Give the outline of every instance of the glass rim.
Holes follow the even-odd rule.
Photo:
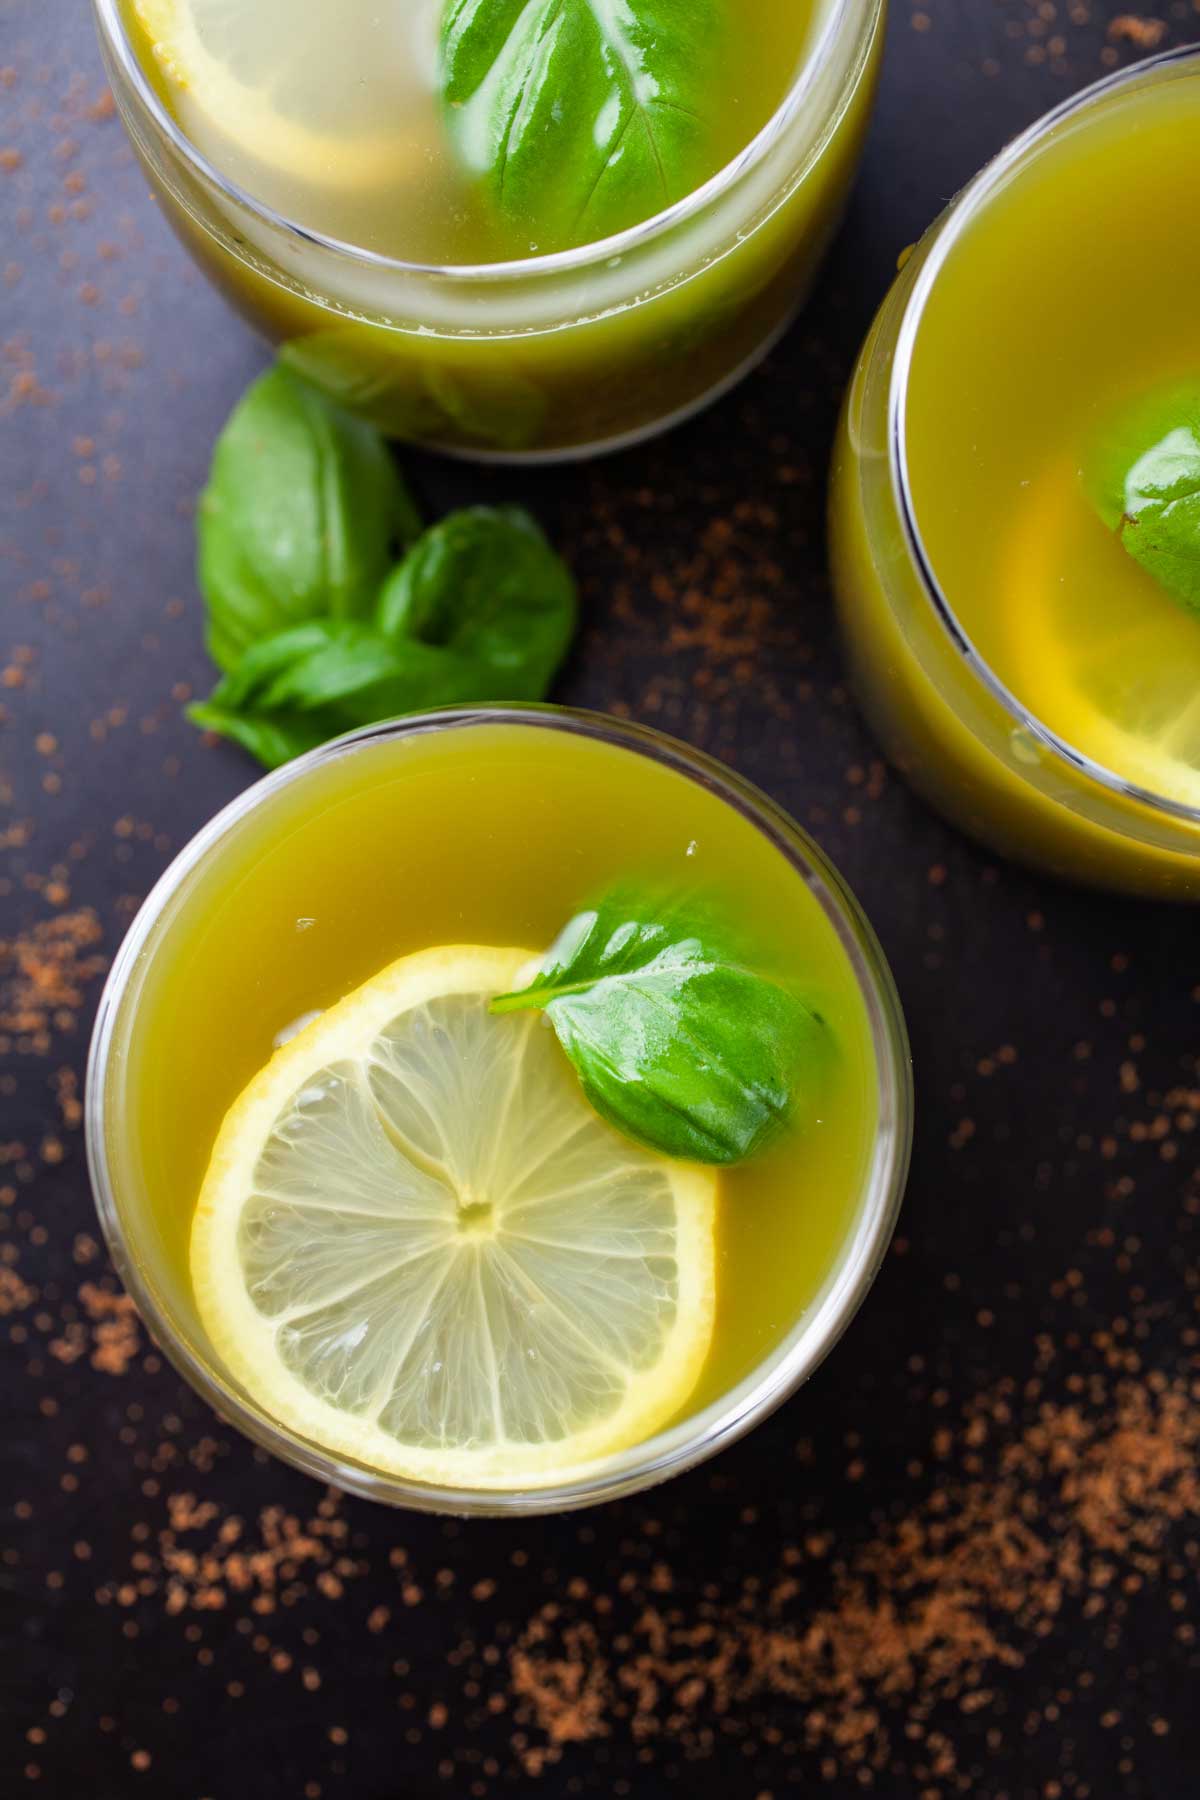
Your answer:
[[[181,850],[153,886],[120,946],[101,996],[89,1052],[84,1101],[88,1163],[95,1204],[114,1265],[164,1356],[215,1411],[255,1443],[303,1472],[359,1496],[426,1512],[498,1517],[545,1515],[619,1498],[683,1472],[738,1439],[797,1390],[831,1350],[864,1300],[887,1251],[902,1201],[911,1148],[913,1099],[908,1037],[893,977],[867,918],[840,874],[807,833],[771,798],[711,757],[653,728],[578,709],[512,704],[448,709],[416,714],[349,733],[255,782],[214,816]],[[818,1292],[779,1343],[734,1386],[700,1409],[578,1478],[547,1487],[501,1490],[443,1488],[377,1472],[293,1434],[203,1358],[142,1266],[126,1230],[108,1154],[108,1088],[115,1039],[126,992],[169,904],[190,876],[237,826],[283,789],[324,765],[379,742],[489,724],[514,724],[565,731],[643,755],[708,789],[764,833],[812,892],[843,947],[867,1012],[880,1093],[874,1140],[854,1219]]]
[[[143,111],[188,165],[216,190],[268,226],[332,254],[378,270],[471,283],[489,280],[522,279],[574,271],[639,249],[705,209],[757,166],[803,110],[819,78],[824,74],[849,22],[878,21],[886,0],[824,0],[829,10],[814,44],[779,106],[747,146],[698,188],[653,216],[606,238],[570,250],[488,263],[443,264],[416,262],[388,256],[303,225],[283,215],[226,175],[201,151],[172,116],[149,79],[127,31],[118,0],[92,0],[98,31]],[[827,108],[813,120],[814,140],[826,122]]]
[[[890,478],[906,546],[924,592],[948,638],[983,686],[1021,728],[1055,759],[1100,786],[1169,819],[1200,825],[1200,806],[1164,795],[1129,780],[1072,745],[1034,714],[994,671],[960,621],[934,569],[920,529],[910,473],[907,437],[907,402],[913,362],[926,307],[942,269],[964,233],[1006,179],[1063,123],[1127,88],[1135,87],[1174,65],[1200,64],[1200,41],[1171,49],[1099,79],[1042,115],[985,164],[953,200],[907,298],[897,335],[889,384],[887,442]]]

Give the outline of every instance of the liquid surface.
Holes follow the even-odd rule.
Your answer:
[[[1193,229],[1196,160],[1200,153],[1200,74],[1192,72],[1139,94],[1119,95],[1061,130],[986,203],[948,255],[921,321],[909,386],[907,444],[917,519],[935,572],[961,624],[991,668],[1035,717],[1075,748],[1124,779],[1168,799],[1200,808],[1200,623],[1130,557],[1087,499],[1082,475],[1093,446],[1145,394],[1200,378],[1195,298],[1200,289],[1200,236]]]
[[[111,1092],[114,1176],[143,1273],[205,1355],[189,1281],[188,1244],[195,1204],[216,1135],[229,1106],[270,1057],[277,1036],[297,1020],[328,1007],[398,956],[443,943],[548,946],[565,920],[614,880],[703,886],[736,907],[768,971],[797,984],[828,1022],[830,1051],[822,1071],[818,1122],[786,1134],[759,1156],[719,1175],[716,1321],[713,1348],[689,1407],[703,1406],[741,1379],[788,1333],[830,1273],[858,1209],[877,1130],[878,1078],[864,1004],[839,938],[804,883],[753,825],[695,784],[627,751],[532,726],[483,726],[371,747],[332,763],[263,806],[177,894],[118,1020]]]
[[[415,262],[442,264],[483,263],[538,252],[537,219],[529,218],[518,242],[493,217],[451,150],[437,95],[438,40],[444,0],[339,0],[336,10],[324,0],[121,0],[123,15],[140,60],[187,136],[223,174],[290,221],[374,252]],[[696,96],[707,121],[696,186],[709,179],[750,142],[783,101],[811,41],[816,0],[737,0],[734,27],[720,59],[720,93]]]

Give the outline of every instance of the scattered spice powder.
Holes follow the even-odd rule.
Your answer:
[[[36,1291],[25,1282],[13,1266],[0,1263],[0,1316],[27,1310],[37,1298]]]
[[[78,1129],[82,1123],[83,1107],[78,1093],[79,1081],[75,1070],[68,1066],[62,1066],[53,1074],[52,1083],[63,1125],[69,1130]]]
[[[155,1550],[139,1549],[132,1558],[137,1584],[121,1581],[106,1584],[97,1594],[99,1603],[127,1604],[123,1596],[132,1588],[141,1598],[160,1596],[167,1615],[221,1612],[239,1607],[258,1619],[267,1619],[281,1606],[289,1608],[316,1592],[333,1601],[340,1597],[345,1583],[364,1575],[367,1565],[348,1553],[349,1525],[342,1515],[343,1497],[331,1490],[307,1520],[277,1504],[263,1508],[255,1528],[212,1501],[201,1500],[191,1491],[172,1492],[166,1498],[167,1522],[156,1531]],[[265,1636],[253,1646],[279,1663],[279,1649]]]
[[[112,1291],[91,1281],[83,1283],[79,1291],[79,1301],[92,1327],[90,1364],[93,1369],[111,1375],[124,1375],[141,1350],[139,1321],[133,1301],[126,1293]],[[80,1335],[68,1333],[66,1338],[50,1344],[51,1351],[62,1361],[71,1362],[82,1352],[83,1346]]]
[[[1108,23],[1107,34],[1112,43],[1129,43],[1139,49],[1151,50],[1161,44],[1168,34],[1169,26],[1165,20],[1132,14],[1120,14]]]
[[[737,1598],[664,1607],[651,1580],[628,1578],[616,1607],[609,1596],[549,1601],[527,1622],[508,1658],[524,1772],[533,1777],[561,1758],[566,1746],[624,1732],[635,1743],[704,1757],[726,1720],[757,1721],[754,1705],[779,1698],[798,1708],[793,1734],[847,1778],[860,1769],[899,1776],[907,1758],[918,1781],[943,1780],[957,1767],[952,1735],[927,1728],[932,1710],[949,1702],[966,1715],[991,1706],[1006,1669],[1017,1669],[1070,1605],[1090,1619],[1116,1610],[1117,1570],[1150,1582],[1164,1576],[1168,1528],[1175,1522],[1200,1518],[1200,1397],[1191,1383],[1153,1376],[1086,1381],[1087,1401],[1040,1401],[1041,1377],[1026,1386],[1026,1422],[1014,1437],[1011,1428],[1023,1397],[1016,1382],[1004,1380],[966,1406],[958,1432],[939,1431],[932,1457],[948,1471],[929,1494],[873,1539],[840,1558],[831,1533],[785,1548],[772,1581],[749,1577]],[[812,1605],[813,1586],[828,1583],[829,1603]],[[1109,1340],[1108,1361],[1120,1368],[1124,1354]]]
[[[0,940],[0,1054],[11,1050],[42,1055],[50,1051],[53,1031],[73,1032],[89,985],[106,969],[106,958],[95,950],[104,935],[98,918],[92,907],[85,907],[37,922],[30,930],[10,940]]]

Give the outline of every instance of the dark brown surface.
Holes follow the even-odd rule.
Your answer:
[[[102,963],[169,854],[253,773],[234,748],[207,748],[180,717],[180,701],[209,682],[191,566],[190,513],[216,429],[264,354],[193,272],[157,217],[108,107],[84,0],[0,0],[0,456],[2,871],[0,875],[0,1341],[4,1346],[0,1586],[0,1792],[199,1798],[470,1795],[859,1794],[1182,1798],[1197,1792],[1196,1161],[1200,979],[1195,916],[1076,894],[1001,866],[948,831],[885,772],[840,683],[821,540],[824,471],[839,390],[896,256],[983,158],[1048,105],[1120,61],[1200,32],[1187,4],[1163,7],[1160,27],[1097,5],[950,0],[895,11],[878,114],[852,211],[811,309],[768,365],[714,412],[660,444],[588,469],[494,478],[413,457],[408,466],[429,508],[503,492],[533,503],[584,576],[588,627],[558,697],[651,720],[731,760],[812,828],[857,889],[892,959],[912,1028],[920,1119],[902,1236],[862,1314],[836,1356],[778,1417],[716,1463],[642,1500],[544,1524],[467,1526],[392,1514],[322,1492],[226,1431],[162,1363],[120,1297],[97,1241],[78,1124],[78,1082]]]

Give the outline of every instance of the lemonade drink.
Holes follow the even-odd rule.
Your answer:
[[[685,413],[736,376],[793,314],[834,225],[861,145],[880,47],[881,0],[746,0],[706,77],[712,92],[692,196],[657,195],[667,208],[599,246],[555,237],[547,254],[536,216],[499,229],[450,144],[434,86],[441,4],[409,0],[387,10],[363,0],[339,6],[335,32],[322,1],[96,0],[103,44],[125,123],[177,231],[231,299],[315,381],[395,435],[480,454],[516,456],[574,453],[634,438]]]
[[[907,1153],[907,1073],[899,1015],[876,947],[840,883],[786,821],[667,740],[569,715],[436,715],[376,731],[288,767],[211,826],[150,901],[116,968],[98,1027],[89,1120],[98,1197],[124,1273],[163,1341],[204,1393],[282,1455],[364,1491],[426,1505],[551,1505],[622,1489],[702,1453],[746,1410],[794,1384],[853,1308],[887,1236]],[[531,1032],[526,1073],[494,1116],[487,1082],[450,1027],[453,1094],[439,1114],[442,1137],[471,1132],[484,1141],[483,1174],[461,1182],[444,1276],[453,1289],[452,1253],[481,1250],[517,1225],[503,1215],[509,1170],[534,1165],[559,1194],[555,1211],[524,1214],[539,1257],[574,1257],[566,1269],[538,1264],[543,1307],[569,1300],[583,1337],[554,1358],[565,1367],[598,1336],[617,1363],[649,1219],[657,1233],[648,1263],[678,1288],[661,1355],[647,1355],[631,1394],[571,1401],[583,1435],[463,1465],[440,1461],[435,1440],[471,1388],[471,1357],[450,1329],[449,1350],[411,1363],[410,1378],[452,1415],[417,1445],[410,1414],[392,1421],[402,1447],[355,1439],[356,1426],[262,1387],[244,1341],[275,1358],[278,1317],[261,1293],[285,1280],[301,1379],[329,1400],[329,1343],[341,1353],[357,1327],[339,1314],[329,1327],[329,1294],[370,1282],[398,1256],[396,1230],[362,1217],[365,1174],[339,1220],[340,1169],[357,1159],[364,1137],[329,1135],[332,1160],[273,1183],[271,1208],[230,1228],[196,1219],[210,1205],[214,1143],[232,1167],[238,1133],[258,1132],[253,1106],[237,1105],[266,1069],[285,1066],[259,1120],[276,1115],[302,1063],[347,1066],[357,1022],[333,1049],[309,1049],[392,968],[400,985],[374,1003],[385,1022],[423,979],[429,992],[512,986],[515,967],[614,879],[653,892],[700,889],[734,908],[760,965],[807,997],[824,1024],[806,1102],[776,1140],[742,1164],[717,1170],[645,1156],[586,1106],[553,1037],[531,1013],[488,1025]],[[603,1283],[587,1259],[609,1191],[624,1185],[637,1203],[623,1218]],[[385,1283],[366,1343],[421,1320],[427,1295]],[[416,1139],[401,1090],[426,1092],[432,1078],[409,1061],[377,1109],[403,1142]],[[362,1364],[339,1362],[334,1406],[351,1415]],[[604,1437],[613,1417],[634,1441]],[[440,1471],[479,1468],[478,1481]]]
[[[1200,242],[1182,223],[1190,214],[1192,153],[1200,149],[1200,59],[1174,56],[1111,81],[1043,124],[981,177],[907,263],[869,338],[848,401],[835,465],[832,544],[844,627],[862,698],[897,763],[948,814],[1004,851],[1067,875],[1174,897],[1200,897],[1200,614],[1174,596],[1135,558],[1096,502],[1090,470],[1139,409],[1200,383],[1195,314]]]

